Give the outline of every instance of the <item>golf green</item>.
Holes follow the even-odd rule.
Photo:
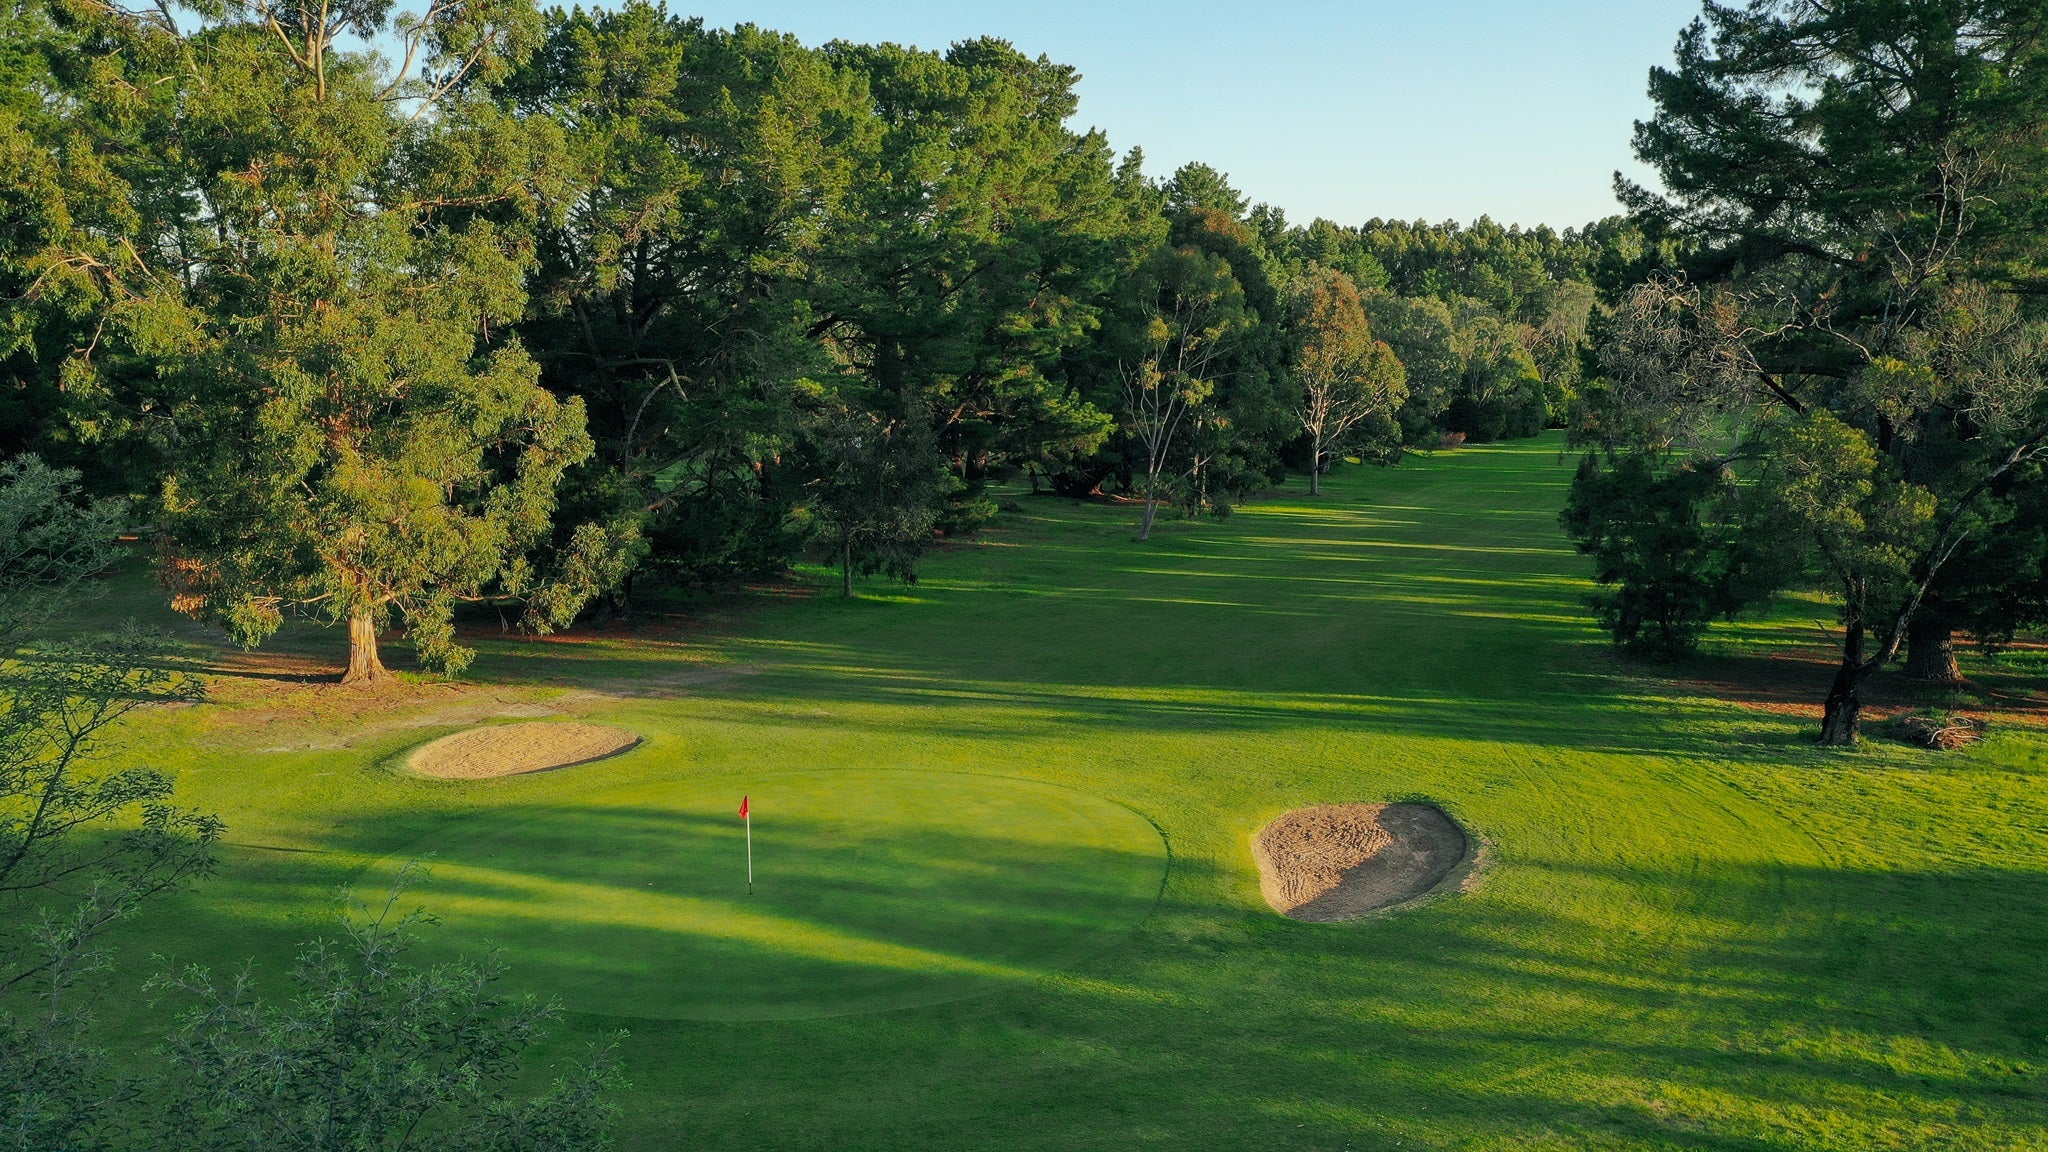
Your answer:
[[[412,859],[429,860],[429,886],[404,900],[429,905],[440,924],[422,931],[422,960],[442,960],[499,949],[516,988],[555,996],[570,1010],[629,1017],[680,1019],[790,1019],[887,1010],[973,996],[1037,977],[1105,949],[1150,914],[1167,867],[1165,846],[1154,826],[1132,810],[1083,792],[1043,783],[971,774],[869,770],[812,772],[638,784],[543,807],[515,808],[447,824],[430,839],[379,861],[358,877],[357,896],[372,907],[382,903],[399,868]],[[747,892],[746,828],[736,814],[743,794],[751,794],[754,892]]]

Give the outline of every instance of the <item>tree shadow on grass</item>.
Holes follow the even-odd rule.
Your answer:
[[[1089,828],[962,828],[775,814],[754,830],[755,883],[747,883],[745,835],[737,820],[666,808],[651,791],[641,803],[503,810],[443,826],[431,839],[388,858],[357,881],[358,897],[373,900],[407,858],[432,850],[434,883],[422,896],[448,919],[428,948],[439,959],[498,945],[529,985],[583,1009],[636,1017],[770,1018],[885,1009],[981,994],[1093,954],[1143,921],[1156,903],[1166,868],[1164,846],[1142,818],[1096,801],[1102,817],[1124,819],[1106,842],[1064,843],[1060,831],[1085,835]],[[758,790],[764,805],[776,787],[766,781]]]
[[[641,1132],[674,1122],[710,1147],[794,1147],[807,1138],[845,1148],[1354,1147],[1771,1149],[1904,1147],[2013,1148],[2048,1139],[2048,1089],[2039,1070],[2042,1018],[2034,989],[2040,932],[2012,941],[2002,923],[2009,914],[2048,924],[2048,878],[2030,872],[1947,876],[1734,868],[1712,878],[1718,913],[1638,936],[1539,901],[1452,900],[1351,926],[1295,927],[1253,913],[1175,898],[1132,946],[1062,982],[926,1013],[783,1025],[770,1032],[650,1027],[636,1053],[688,1036],[699,1055],[670,1065],[686,1103],[646,1099]],[[1627,882],[1667,888],[1652,903],[1687,901],[1700,877],[1627,874]],[[1561,883],[1607,885],[1617,877],[1590,873]],[[879,1102],[915,1102],[908,1117]],[[943,1133],[921,1122],[943,1115]]]
[[[1712,1152],[1931,1147],[2005,1149],[2048,1142],[2048,1005],[2039,994],[2039,958],[2048,947],[2048,874],[2024,870],[1888,871],[1708,862],[1689,869],[1519,864],[1477,891],[1343,925],[1299,925],[1242,902],[1242,877],[1181,857],[1149,917],[1084,955],[1039,964],[1026,957],[970,972],[985,995],[858,1016],[742,1021],[632,1020],[624,1148],[1080,1149],[1133,1146],[1247,1148],[1664,1148]],[[946,916],[882,879],[887,869],[844,869],[822,830],[804,829],[779,851],[804,853],[822,898],[785,916],[832,932],[890,936],[970,969],[987,958],[961,930],[971,920],[1043,905],[1032,930],[1073,918],[1065,884],[1021,874],[1000,891],[968,889]],[[554,820],[536,834],[537,853],[596,842],[625,852],[698,837],[714,859],[737,847],[730,821],[612,806]],[[327,925],[281,926],[260,906],[189,899],[187,930],[231,957],[273,941],[323,933]],[[884,846],[930,868],[974,857],[1061,859],[1041,843],[992,830],[969,843]],[[758,967],[786,963],[770,937],[722,940],[717,962]],[[619,1019],[574,1013],[547,1051],[565,1057]],[[428,909],[475,894],[472,879],[444,874],[414,895]],[[547,962],[575,969],[574,938],[544,944]],[[859,978],[860,959],[847,957],[836,979]],[[271,969],[290,953],[264,948]]]

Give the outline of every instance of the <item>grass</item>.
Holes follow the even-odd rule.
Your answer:
[[[580,1012],[667,1019],[794,1019],[921,1006],[989,992],[1098,953],[1145,919],[1156,902],[1168,863],[1160,836],[1140,815],[1094,796],[1034,782],[952,773],[843,770],[659,782],[579,796],[571,803],[494,811],[442,830],[369,868],[356,885],[364,906],[379,906],[408,862],[432,858],[431,902],[441,929],[426,935],[423,963],[495,947],[525,985]],[[747,881],[745,833],[733,810],[751,789],[756,882]]]
[[[1724,634],[1713,657],[1677,682],[1618,663],[1581,608],[1584,567],[1555,524],[1569,462],[1550,440],[1414,458],[1393,470],[1347,470],[1310,500],[1297,490],[1243,508],[1226,522],[1167,524],[1149,545],[1134,544],[1129,510],[1030,497],[980,543],[947,549],[922,582],[847,603],[824,594],[710,601],[688,618],[541,642],[487,639],[471,678],[365,696],[297,683],[314,651],[331,667],[339,637],[296,632],[261,662],[220,658],[210,638],[183,629],[192,650],[227,666],[211,705],[155,714],[127,752],[178,771],[182,795],[231,823],[223,874],[190,896],[167,900],[129,926],[122,962],[138,982],[145,956],[281,971],[297,943],[331,929],[338,889],[374,882],[389,860],[440,845],[441,881],[416,894],[448,918],[443,940],[525,939],[510,980],[562,991],[574,1010],[640,1000],[635,1017],[687,1016],[742,978],[689,967],[714,924],[695,910],[666,922],[641,859],[615,846],[674,836],[679,860],[729,852],[737,790],[813,789],[806,821],[828,824],[834,796],[858,795],[863,836],[887,833],[894,797],[985,787],[989,804],[1034,809],[1046,793],[1099,798],[1105,841],[1054,849],[1079,863],[1003,880],[946,876],[992,852],[1012,868],[1041,853],[989,826],[950,845],[930,829],[870,846],[917,855],[874,873],[954,882],[925,918],[884,890],[870,909],[791,896],[746,942],[748,959],[776,966],[765,1002],[798,1003],[814,963],[917,1007],[806,1019],[628,1019],[626,1149],[2048,1149],[2048,745],[2030,730],[2001,725],[1984,744],[1952,755],[1873,742],[1846,755],[1807,743],[1814,721],[1714,686],[1740,668],[1802,641],[1823,606],[1796,604]],[[1380,799],[1441,803],[1488,844],[1475,891],[1346,926],[1284,921],[1264,908],[1249,834],[1279,813],[1302,805]],[[424,740],[487,718],[562,713],[649,736],[641,751],[593,766],[466,785],[409,779],[382,766]],[[624,932],[685,967],[677,988],[658,969],[605,972],[603,1000],[578,1004],[570,984],[583,938],[599,972]],[[775,849],[819,883],[854,884],[807,829],[793,826]],[[1129,911],[1143,872],[1134,812],[1171,848],[1155,909]],[[1068,942],[1021,949],[1079,888],[1098,905]],[[623,1021],[573,1010],[541,1056],[557,1060]],[[791,943],[855,935],[868,945],[919,949],[917,981],[901,959]],[[507,894],[541,892],[559,921],[587,926],[546,940],[514,928],[542,907]],[[154,1010],[110,1001],[103,1014],[114,1033],[140,1036]],[[958,931],[989,906],[1021,915],[1018,932]],[[1971,669],[2038,687],[2040,668],[2019,658]],[[980,994],[931,1002],[924,992],[954,979]]]

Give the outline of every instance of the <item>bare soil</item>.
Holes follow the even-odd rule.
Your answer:
[[[409,770],[418,775],[444,779],[473,780],[522,774],[581,764],[619,754],[639,744],[641,737],[625,730],[593,724],[570,722],[531,722],[475,728],[437,739],[413,752],[406,762]]]
[[[1472,843],[1459,825],[1435,805],[1358,803],[1312,807],[1287,813],[1260,830],[1252,840],[1265,898],[1276,911],[1293,919],[1316,922],[1346,920],[1421,897],[1445,884],[1468,858]]]
[[[1704,655],[1655,683],[1651,690],[1664,694],[1705,696],[1761,712],[1820,721],[1823,701],[1839,654],[1825,643],[1792,644],[1771,654]],[[2048,695],[2036,672],[1966,659],[1969,675],[1961,685],[1919,682],[1888,670],[1873,676],[1863,689],[1864,720],[1871,728],[1909,715],[1917,708],[1939,708],[1975,722],[2032,728],[2048,728]],[[2005,646],[2010,653],[2033,653],[2043,647],[2037,642],[2022,641]],[[1970,638],[1960,633],[1955,637],[1959,653],[1967,649]]]

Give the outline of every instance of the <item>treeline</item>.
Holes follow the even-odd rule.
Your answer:
[[[516,0],[454,0],[396,19],[380,4],[129,10],[88,0],[17,3],[0,16],[0,306],[0,447],[80,469],[93,489],[142,499],[175,606],[256,644],[295,611],[350,624],[352,679],[380,675],[375,636],[401,622],[428,666],[463,665],[450,614],[463,600],[517,601],[530,628],[563,627],[596,601],[625,610],[636,579],[707,585],[773,576],[808,550],[845,571],[910,579],[935,535],[970,533],[996,513],[990,482],[1021,479],[1069,495],[1116,492],[1143,503],[1143,535],[1160,508],[1212,515],[1296,470],[1318,477],[1344,456],[1392,461],[1407,447],[1525,435],[1564,422],[1582,388],[1588,329],[1602,302],[1664,255],[1618,219],[1575,232],[1393,223],[1295,226],[1199,163],[1156,181],[1097,132],[1074,131],[1076,72],[987,38],[936,53],[842,42],[814,48],[761,28],[714,29],[638,2],[613,11],[540,13]]]

